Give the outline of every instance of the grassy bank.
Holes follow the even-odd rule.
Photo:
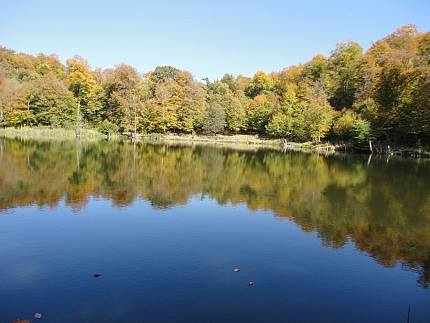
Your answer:
[[[257,136],[247,135],[202,135],[180,134],[148,134],[140,137],[142,141],[147,142],[179,143],[201,144],[214,145],[229,145],[254,146],[276,148],[281,148],[281,141],[276,139],[264,139]]]
[[[266,138],[255,135],[202,135],[180,134],[148,134],[140,137],[141,140],[145,142],[160,143],[174,143],[189,144],[212,145],[216,145],[229,146],[237,148],[245,148],[250,149],[259,147],[284,150],[308,151],[310,152],[314,151],[332,153],[336,151],[338,147],[329,143],[314,143],[310,142],[302,143],[298,143],[288,142],[286,146],[284,140],[280,139]]]
[[[33,139],[60,140],[68,140],[76,138],[76,133],[75,129],[56,128],[44,127],[36,127],[32,128],[28,127],[23,127],[21,128],[0,128],[0,136],[8,138]],[[80,138],[86,140],[98,140],[106,138],[107,136],[93,129],[81,129],[80,134]]]

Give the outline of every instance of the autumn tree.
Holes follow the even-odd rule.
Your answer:
[[[247,117],[246,113],[248,106],[249,100],[243,93],[237,90],[234,79],[229,77],[224,76],[222,80],[211,83],[207,83],[208,99],[209,102],[216,102],[221,107],[224,112],[225,118],[225,125],[228,130],[234,132],[239,132],[245,130],[247,126]]]
[[[271,116],[275,108],[279,103],[277,97],[273,94],[261,94],[253,98],[249,105],[247,112],[247,118],[248,122],[247,129],[261,134],[264,134],[266,130],[266,126],[268,125]]]
[[[332,53],[328,60],[330,77],[329,85],[330,101],[333,107],[340,109],[352,106],[358,86],[358,68],[362,55],[362,48],[358,43],[350,41],[346,43],[339,43],[336,48]],[[321,61],[320,70],[324,76],[324,69]]]
[[[11,112],[16,98],[18,94],[18,92],[21,87],[20,83],[14,79],[5,78],[3,72],[2,74],[0,70],[0,126],[4,126],[5,120],[10,112]]]
[[[274,82],[270,75],[268,75],[262,71],[258,71],[254,76],[247,86],[245,90],[246,95],[252,98],[253,98],[261,94],[266,94],[272,90],[274,86]]]
[[[359,102],[371,102],[371,113],[369,117],[375,132],[381,138],[385,140],[416,142],[420,138],[427,141],[429,137],[429,129],[428,125],[430,120],[429,111],[428,87],[429,73],[428,55],[425,48],[428,43],[428,34],[419,33],[414,25],[409,25],[400,28],[394,33],[375,43],[366,54],[366,58],[368,70],[372,71],[371,85],[369,90],[361,97]]]
[[[63,126],[70,126],[76,122],[75,105],[75,101],[73,95],[68,89],[65,83],[56,77],[54,73],[50,73],[45,76],[27,83],[24,87],[24,93],[25,99],[23,109],[31,113],[35,123],[39,125]]]
[[[328,101],[328,99],[320,83],[306,83],[301,85],[300,93],[301,104],[303,111],[303,127],[305,131],[306,138],[315,141],[319,141],[328,133],[331,128],[334,112]]]
[[[289,83],[284,85],[280,106],[274,111],[266,128],[268,134],[275,137],[287,138],[293,140],[302,140],[306,137],[303,126],[304,124],[304,118],[303,111],[298,94],[298,86],[294,83]]]
[[[318,82],[326,90],[330,87],[330,78],[329,71],[330,73],[329,65],[329,61],[324,55],[318,54],[311,59],[308,63],[304,64],[302,72],[300,76],[302,78],[314,82]]]
[[[201,126],[206,107],[206,93],[201,84],[195,81],[190,73],[179,70],[169,66],[157,67],[153,72],[148,73],[149,95],[147,102],[145,127],[147,131],[163,132],[170,131],[190,132]]]
[[[105,89],[107,100],[107,119],[115,124],[124,132],[131,132],[136,135],[137,129],[142,112],[143,104],[143,95],[141,89],[141,79],[137,71],[133,67],[123,64],[122,64],[115,67],[115,69],[109,73],[105,82]]]
[[[67,60],[67,79],[70,91],[72,92],[76,100],[76,112],[77,134],[79,133],[80,124],[82,120],[91,123],[97,124],[103,119],[104,115],[101,102],[102,102],[103,92],[101,85],[96,81],[95,77],[91,72],[89,65],[83,58],[77,56],[72,59]]]
[[[215,134],[223,132],[226,125],[225,115],[225,111],[223,107],[216,101],[210,102],[204,118],[202,122],[202,129],[203,133],[208,134]]]

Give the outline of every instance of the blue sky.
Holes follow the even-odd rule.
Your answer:
[[[430,0],[388,1],[383,0],[283,1],[268,0],[260,1],[247,0],[143,1],[122,0],[118,1],[56,1],[38,0],[16,1],[0,0],[0,44],[20,52],[56,54],[63,60],[78,54],[86,58],[93,67],[111,67],[119,63],[130,64],[145,73],[159,65],[169,65],[188,70],[199,78],[207,76],[212,79],[221,77],[225,73],[252,75],[256,70],[277,71],[287,66],[307,61],[318,52],[328,55],[338,41],[355,40],[367,49],[376,40],[392,32],[399,26],[410,23],[416,24],[421,31],[430,31]]]

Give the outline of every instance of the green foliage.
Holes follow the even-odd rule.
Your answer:
[[[222,77],[221,81],[222,83],[227,84],[228,88],[229,86],[230,91],[234,92],[238,91],[237,81],[236,80],[233,75],[229,74],[226,74]]]
[[[338,138],[348,140],[352,138],[352,132],[353,126],[356,120],[357,120],[357,116],[355,112],[350,110],[343,110],[334,121],[333,124],[333,132]]]
[[[155,82],[157,83],[159,82],[173,80],[177,80],[177,76],[181,71],[173,67],[169,66],[157,66],[153,72],[151,72],[149,77]]]
[[[343,140],[352,142],[355,147],[365,149],[369,148],[369,140],[373,140],[373,136],[370,121],[363,119],[354,112],[350,110],[345,110],[333,121],[333,132],[336,137]]]
[[[329,59],[330,81],[330,103],[337,109],[347,108],[353,106],[354,97],[358,87],[359,74],[358,73],[358,68],[362,55],[362,47],[358,44],[351,41],[347,43],[339,43],[336,48],[332,53]]]
[[[262,94],[253,98],[253,99],[250,103],[247,113],[248,124],[247,129],[253,131],[264,134],[267,126],[269,122],[275,106],[277,103],[276,101],[275,103],[276,97]]]
[[[249,103],[246,97],[242,95],[243,96],[235,96],[229,97],[228,105],[225,109],[226,115],[226,119],[227,127],[230,131],[235,132],[239,132],[245,130],[247,122],[246,116],[246,112],[248,108]]]
[[[213,134],[222,133],[226,125],[224,108],[217,102],[212,102],[209,106],[205,116],[202,123],[202,129],[203,133],[208,134]]]
[[[368,141],[372,139],[372,134],[371,127],[369,121],[360,119],[356,119],[353,123],[352,125],[351,132],[353,140],[355,145],[361,148],[368,147]]]
[[[274,137],[283,138],[291,138],[293,135],[291,120],[287,114],[281,113],[277,113],[272,116],[272,117],[266,128],[268,134]]]
[[[296,86],[291,86],[285,89],[281,109],[277,109],[266,128],[267,132],[271,135],[279,137],[286,137],[290,139],[301,141],[318,141],[326,135],[331,128],[334,112],[327,100],[327,97],[319,81],[311,83],[301,83]]]
[[[36,121],[33,115],[29,111],[25,110],[13,110],[8,116],[6,121],[6,125],[9,126],[15,127],[32,125],[36,123],[35,121]]]
[[[300,105],[300,101],[297,95],[298,87],[292,83],[287,83],[282,90],[281,108],[274,112],[269,123],[266,127],[267,133],[272,136],[281,137],[297,140],[303,140],[305,136],[303,127],[304,123],[302,106]]]
[[[203,87],[198,83],[194,81],[191,75],[187,74],[186,82],[180,85],[183,90],[183,95],[181,99],[181,102],[176,110],[177,118],[178,121],[177,128],[180,131],[190,133],[195,129],[199,128],[206,111],[207,107],[206,98],[206,94]]]
[[[327,134],[331,127],[334,114],[334,112],[327,99],[327,96],[319,83],[314,83],[312,84],[304,84],[301,89],[302,93],[303,119],[304,121],[303,126],[306,138],[315,141],[320,141]]]
[[[305,64],[303,70],[302,74],[303,78],[310,80],[314,82],[319,82],[326,89],[329,85],[329,63],[327,59],[322,55],[320,54],[313,57],[312,60]]]
[[[118,133],[119,129],[119,127],[115,124],[107,120],[104,120],[100,125],[99,127],[99,131],[104,134],[108,136]]]
[[[208,102],[215,102],[224,109],[226,126],[229,131],[234,132],[239,132],[246,129],[247,116],[246,116],[248,100],[241,92],[233,92],[230,85],[225,82],[226,76],[224,76],[224,81],[217,81],[213,83],[207,81],[208,95]],[[230,82],[234,82],[231,78]]]
[[[106,102],[106,111],[107,119],[114,123],[123,131],[132,131],[139,121],[140,113],[142,108],[141,99],[142,94],[140,87],[141,79],[137,71],[133,67],[123,64],[116,66],[114,70],[107,73],[104,83]]]
[[[417,32],[415,26],[409,25],[400,28],[394,33],[375,43],[366,55],[369,69],[373,71],[373,76],[370,80],[373,86],[368,94],[374,101],[375,112],[370,120],[376,136],[395,141],[415,142],[420,138],[428,142],[429,138],[428,125],[430,121],[428,93],[430,69],[427,50],[428,33],[424,34]]]
[[[25,101],[22,105],[22,110],[27,110],[33,116],[34,124],[40,125],[63,126],[68,126],[74,123],[76,119],[75,108],[76,110],[76,101],[63,82],[57,78],[52,73],[27,83],[24,89]]]

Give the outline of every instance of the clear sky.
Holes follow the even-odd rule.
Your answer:
[[[296,1],[254,0],[137,1],[128,0],[114,1],[96,1],[0,0],[0,45],[22,52],[56,54],[63,60],[78,54],[87,59],[91,66],[107,68],[119,63],[130,64],[145,73],[159,65],[170,65],[190,71],[197,77],[219,78],[225,73],[252,75],[256,70],[277,71],[287,66],[307,61],[316,53],[328,55],[338,41],[355,40],[367,49],[374,41],[394,31],[399,26],[411,23],[416,24],[421,31],[430,31],[430,0],[352,0],[314,1],[304,0]]]

